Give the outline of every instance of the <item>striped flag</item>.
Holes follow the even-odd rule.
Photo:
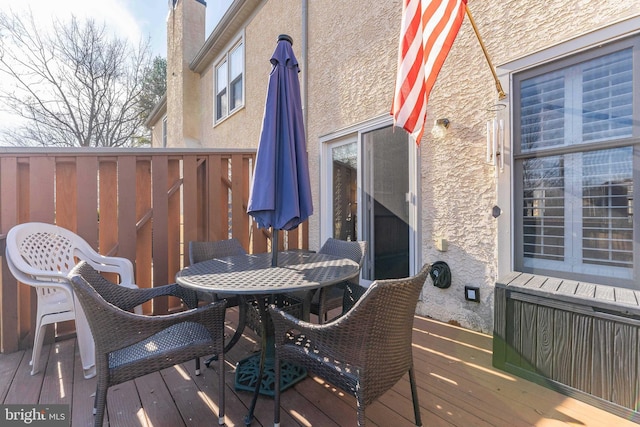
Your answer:
[[[467,0],[404,0],[398,59],[397,79],[391,113],[394,117],[394,124],[403,128],[413,136],[417,144],[419,144],[424,130],[428,98],[441,68],[463,21]]]

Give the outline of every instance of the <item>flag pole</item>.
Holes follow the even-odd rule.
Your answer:
[[[484,54],[489,65],[494,78],[499,100],[506,98],[506,95],[502,87],[495,70],[486,48],[480,35],[470,11],[468,5],[465,5],[466,13],[477,37]]]

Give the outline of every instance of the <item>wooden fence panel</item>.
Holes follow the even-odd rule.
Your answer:
[[[117,216],[117,211],[116,209],[118,201],[117,164],[115,159],[106,159],[100,162],[99,169],[99,252],[104,255],[111,256],[116,254],[118,241]]]
[[[31,159],[29,170],[28,211],[29,218],[34,221],[54,223],[56,210],[55,203],[55,180],[51,178],[55,177],[55,158],[49,157],[39,156]],[[34,287],[22,286],[25,292],[20,294],[28,301],[29,311],[21,314],[21,319],[24,325],[28,325],[28,331],[24,336],[25,343],[32,343],[33,341],[36,322],[37,304],[37,299]],[[45,343],[52,342],[54,337],[54,332],[51,327],[47,329],[44,340]],[[26,307],[26,304],[21,304],[22,307]]]
[[[209,204],[208,208],[209,214],[209,238],[212,240],[221,240],[229,238],[229,222],[227,206],[229,202],[229,181],[227,177],[229,166],[227,159],[217,155],[210,155],[207,163],[209,163],[209,178],[208,182],[209,188]],[[245,249],[250,249],[245,246]]]
[[[88,156],[81,158],[76,158],[76,180],[77,203],[76,207],[77,213],[77,233],[89,243],[96,251],[99,249],[98,214],[98,160],[97,156]]]
[[[18,286],[18,301],[16,302],[18,321],[18,331],[19,347],[23,348],[33,342],[29,338],[31,329],[30,314],[35,305],[35,301],[32,301],[32,289],[24,285]],[[18,170],[18,198],[17,203],[18,223],[28,221],[30,217],[29,207],[30,197],[30,168],[29,162],[20,162]],[[9,230],[2,230],[5,234]]]
[[[163,282],[157,285],[162,285],[174,282],[176,273],[183,267],[182,261],[183,248],[181,243],[183,239],[182,205],[181,198],[184,192],[181,184],[182,180],[180,159],[170,158],[168,165],[168,177],[169,181],[168,192],[168,226],[167,230],[168,242],[167,274]],[[167,310],[172,310],[180,308],[179,301],[175,298],[168,302]]]
[[[248,245],[248,239],[246,240],[248,233],[248,220],[246,212],[246,207],[248,202],[248,198],[245,200],[243,196],[244,182],[242,175],[237,173],[238,170],[242,170],[243,166],[243,158],[241,154],[233,154],[231,160],[231,219],[233,226],[232,233],[233,237],[238,238],[243,244]]]
[[[183,211],[184,233],[184,241],[185,245],[183,249],[186,258],[188,255],[188,242],[195,241],[199,240],[200,231],[201,227],[198,212],[198,161],[196,156],[186,156],[183,160]]]
[[[152,221],[152,203],[151,164],[150,160],[145,159],[141,159],[136,162],[136,206],[135,210],[137,239],[136,244],[135,266],[136,274],[136,284],[141,288],[150,288],[153,282],[152,273],[153,266],[152,257],[152,238],[153,234]],[[148,302],[143,305],[143,313],[151,313],[153,308],[151,302]]]
[[[154,216],[153,221],[153,239],[152,244],[153,252],[153,256],[155,260],[153,271],[153,283],[158,284],[167,283],[168,235],[167,236],[168,224],[168,195],[167,191],[168,185],[168,156],[154,156],[152,160],[153,181],[152,188],[152,203]],[[154,311],[160,313],[167,313],[167,306],[163,303],[158,303],[154,305]],[[158,260],[166,260],[161,265]]]
[[[2,264],[0,271],[0,280],[2,285],[0,289],[0,310],[2,314],[2,320],[0,324],[0,352],[9,353],[18,350],[18,316],[17,312],[18,302],[18,283],[10,272],[5,259],[6,242],[4,237],[0,243],[0,257]],[[18,180],[18,166],[16,157],[10,156],[0,158],[0,203],[0,221],[1,233],[5,236],[7,231],[18,223]]]
[[[59,149],[55,150],[0,148],[0,243],[1,279],[0,300],[0,352],[5,353],[32,346],[36,303],[32,288],[18,283],[8,270],[4,254],[6,233],[15,224],[32,221],[55,223],[76,232],[102,255],[128,257],[135,266],[135,280],[139,287],[160,286],[174,282],[175,274],[188,263],[187,244],[189,240],[216,240],[237,237],[249,253],[266,252],[268,233],[253,226],[247,213],[251,171],[256,156],[253,150],[181,150]],[[181,308],[176,298],[153,305],[146,304],[143,311],[150,314],[164,313]],[[308,236],[305,226],[287,236],[290,248],[306,247]]]
[[[56,224],[77,233],[77,207],[76,176],[75,159],[71,158],[61,158],[54,164],[55,170],[54,174],[56,178],[54,181],[55,187],[55,210]],[[75,322],[71,321],[57,323],[56,328],[55,335],[62,336],[75,332]],[[50,331],[49,338],[54,339],[53,331]]]
[[[135,259],[136,251],[136,242],[137,238],[136,227],[137,220],[136,215],[136,204],[137,200],[136,187],[136,158],[133,156],[120,156],[118,159],[118,188],[117,206],[118,240],[118,250],[116,255],[130,259]]]

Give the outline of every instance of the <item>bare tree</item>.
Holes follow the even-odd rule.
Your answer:
[[[126,40],[109,36],[104,24],[99,26],[94,20],[79,21],[75,16],[65,23],[54,19],[51,33],[37,27],[31,12],[24,18],[14,13],[0,12],[0,77],[4,82],[0,89],[0,100],[9,111],[23,119],[19,126],[4,130],[0,138],[10,145],[35,146],[96,147],[125,147],[136,146],[148,140],[143,123],[145,118],[138,101],[143,87],[145,69],[149,69],[150,56],[148,41],[133,48]]]

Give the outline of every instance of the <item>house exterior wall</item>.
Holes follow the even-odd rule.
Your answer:
[[[168,127],[167,147],[198,147],[202,146],[200,131],[200,124],[202,120],[200,107],[201,89],[201,76],[189,69],[190,63],[202,46],[205,40],[205,5],[197,0],[184,0],[177,3],[175,8],[170,13],[167,22],[167,109]]]
[[[451,266],[453,282],[449,289],[439,289],[426,282],[417,313],[484,332],[491,332],[493,321],[493,296],[499,268],[498,261],[511,251],[508,235],[511,222],[509,158],[502,173],[486,162],[486,122],[497,117],[509,124],[508,97],[504,102],[508,107],[496,113],[497,93],[491,72],[469,20],[467,16],[429,99],[426,130],[420,149],[422,256],[424,262],[445,261]],[[308,107],[307,116],[309,160],[315,208],[319,209],[320,169],[320,138],[345,127],[388,114],[393,96],[402,5],[402,0],[336,2],[329,0],[308,0],[308,65]],[[470,1],[469,5],[491,58],[496,66],[550,47],[619,20],[640,14],[639,3],[610,0],[567,2],[563,0],[528,2],[510,0]],[[200,125],[203,147],[256,147],[258,142],[269,70],[268,61],[279,33],[288,33],[294,38],[294,50],[300,61],[301,1],[264,1],[245,27],[245,107],[214,127],[212,116],[213,78],[211,66],[200,77],[201,110],[204,116]],[[445,139],[435,141],[428,131],[436,118],[449,118],[451,125]],[[318,214],[310,218],[310,248],[318,248],[320,244]],[[464,301],[464,285],[479,286],[481,303]],[[434,245],[437,238],[447,239],[449,250],[440,253]],[[492,208],[498,203],[503,213],[498,219],[492,218]],[[507,241],[498,246],[500,232],[507,234]],[[509,93],[508,76],[503,82],[505,92]],[[502,263],[501,272],[512,268]]]
[[[467,16],[431,94],[428,106],[426,131],[421,143],[422,233],[422,257],[424,262],[446,261],[452,269],[452,287],[443,290],[426,283],[418,308],[418,313],[485,332],[492,332],[494,286],[498,273],[498,251],[510,251],[510,247],[497,246],[498,221],[492,217],[492,207],[498,203],[495,168],[486,162],[486,121],[497,117],[494,107],[498,100],[492,74]],[[393,97],[402,1],[369,2],[364,0],[342,4],[329,1],[310,1],[309,26],[309,147],[312,179],[318,179],[318,140],[320,136],[388,112]],[[541,2],[493,1],[470,1],[469,6],[494,65],[508,62],[640,12],[640,5],[613,1],[568,3],[556,0]],[[450,118],[451,126],[444,140],[434,140],[428,131],[436,118]],[[480,286],[481,303],[464,301],[464,285]],[[501,205],[500,226],[509,227],[509,205]],[[448,240],[448,252],[439,252],[434,245],[437,237]],[[319,234],[317,220],[312,218],[310,240]],[[508,108],[499,114],[508,125]],[[313,188],[316,193],[320,185],[314,183]]]
[[[200,89],[202,94],[201,105],[202,116],[201,133],[207,146],[240,148],[257,147],[260,135],[268,79],[271,68],[270,58],[276,46],[278,34],[288,34],[293,38],[294,52],[300,41],[300,22],[301,8],[300,1],[292,0],[278,0],[264,3],[244,30],[245,54],[245,106],[214,126],[213,111],[214,72],[217,59],[208,67],[201,77]],[[225,52],[232,46],[227,46]]]

